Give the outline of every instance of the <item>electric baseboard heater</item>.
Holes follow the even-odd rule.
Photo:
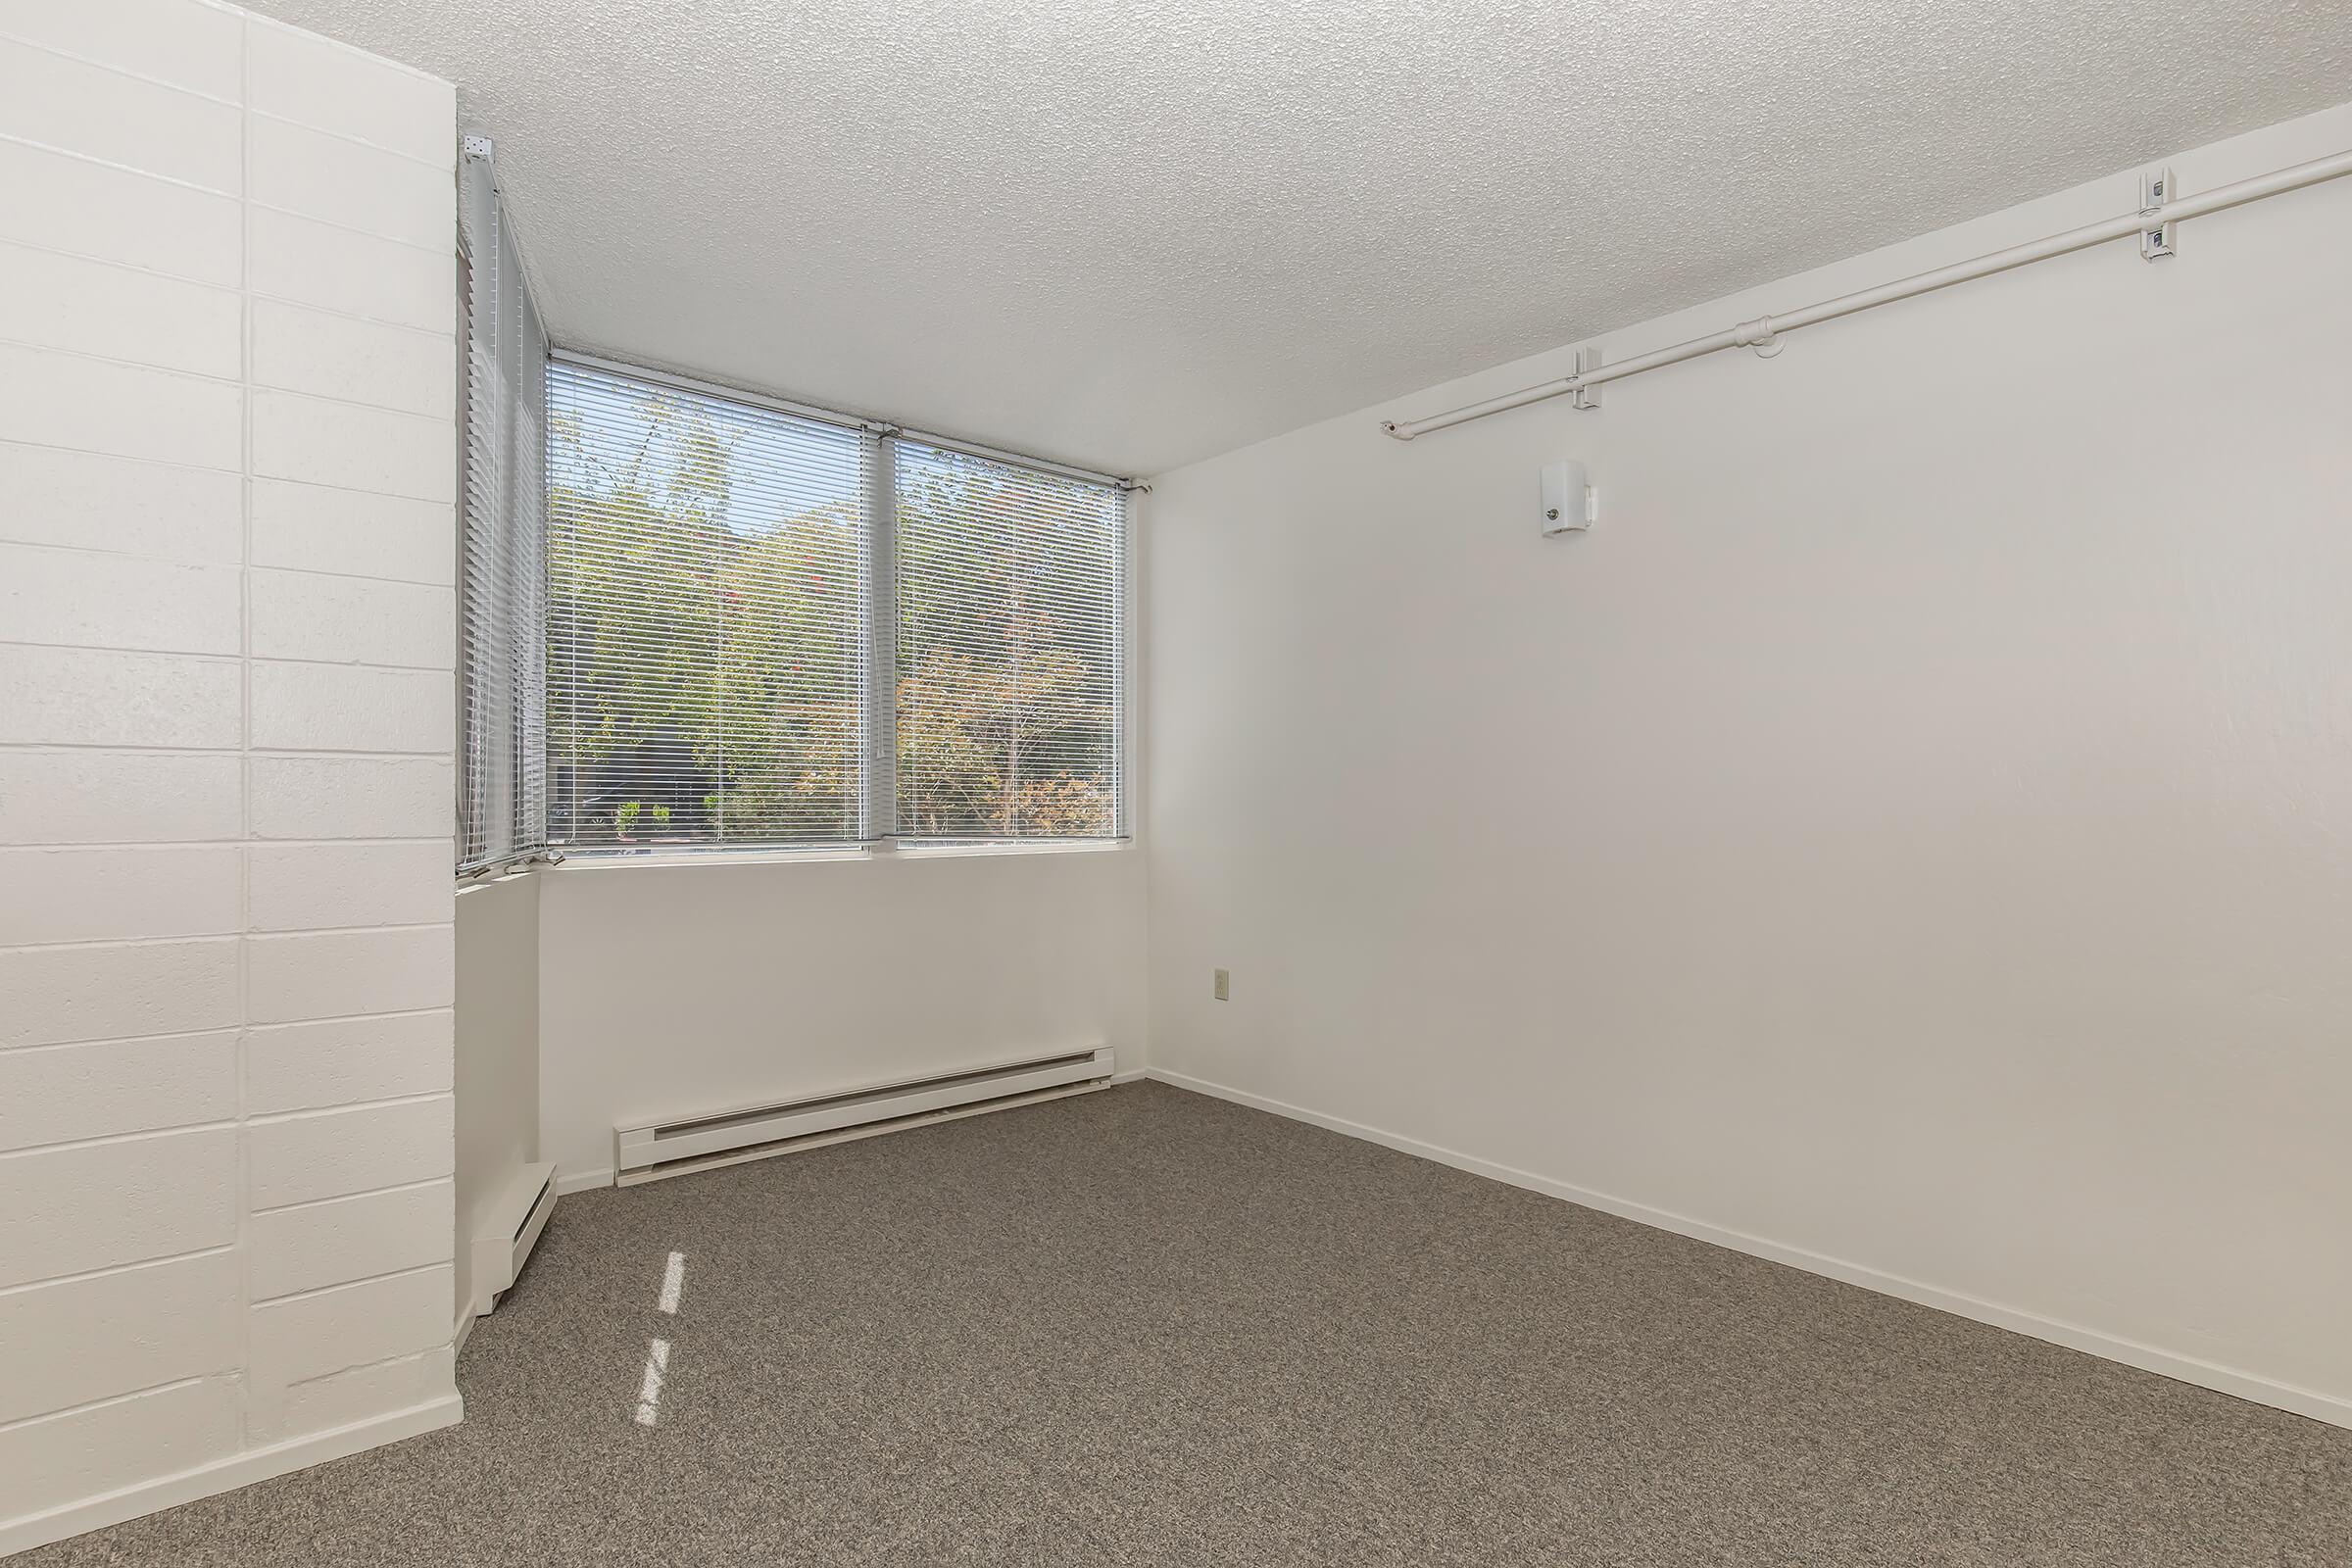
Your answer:
[[[556,1205],[555,1163],[539,1162],[519,1167],[485,1214],[483,1227],[473,1242],[474,1315],[490,1314],[499,1296],[513,1286]]]
[[[888,1082],[652,1125],[615,1127],[615,1185],[625,1186],[897,1131],[908,1127],[1042,1102],[1106,1088],[1115,1069],[1113,1049],[1102,1047],[1002,1062],[921,1078]]]

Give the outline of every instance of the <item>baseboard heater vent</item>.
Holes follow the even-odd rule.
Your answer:
[[[482,1228],[473,1242],[473,1288],[475,1316],[490,1314],[499,1296],[513,1286],[545,1226],[557,1201],[554,1163],[541,1162],[521,1166],[485,1213]]]
[[[615,1182],[622,1186],[883,1134],[915,1125],[976,1114],[1106,1088],[1114,1070],[1114,1051],[1104,1048],[1015,1060],[918,1079],[898,1081],[655,1125],[615,1128]]]

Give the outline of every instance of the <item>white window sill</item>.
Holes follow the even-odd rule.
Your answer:
[[[1132,839],[1111,840],[1033,841],[1009,841],[972,844],[909,845],[882,853],[904,859],[923,859],[976,857],[1087,854],[1124,851],[1132,846]]]
[[[459,877],[455,889],[455,896],[460,899],[486,891],[533,874],[537,868],[529,870],[507,872],[494,876],[484,877],[468,875]]]
[[[585,850],[565,850],[564,860],[550,869],[566,874],[578,871],[605,871],[635,868],[683,868],[728,865],[786,865],[818,862],[861,861],[875,858],[868,850],[854,847],[799,850],[725,850],[613,854]]]
[[[1089,854],[1125,851],[1133,846],[1132,839],[1113,840],[1006,842],[981,844],[918,845],[877,851],[864,848],[686,851],[640,854],[612,854],[589,851],[565,851],[563,861],[546,869],[562,873],[641,868],[677,868],[754,865],[790,865],[896,859],[921,860],[986,857]]]

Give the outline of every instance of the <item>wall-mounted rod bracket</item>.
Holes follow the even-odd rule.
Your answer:
[[[1569,395],[1570,407],[1582,411],[1596,411],[1600,405],[1601,389],[1599,385],[1585,385],[1585,378],[1592,372],[1599,369],[1603,362],[1602,349],[1596,345],[1578,348],[1575,353],[1572,379],[1577,383]]]
[[[2144,220],[2139,235],[2139,249],[2143,260],[2154,261],[2175,256],[2175,222],[2158,216],[2161,210],[2178,195],[2172,171],[2167,168],[2142,173],[2140,177],[2141,214]]]
[[[1733,333],[1733,345],[1751,348],[1761,358],[1773,358],[1786,346],[1780,338],[1773,318],[1767,315],[1750,321],[1736,324]]]

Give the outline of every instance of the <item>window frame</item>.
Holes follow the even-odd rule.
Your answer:
[[[552,860],[567,869],[670,868],[736,863],[830,862],[903,857],[909,859],[1119,851],[1137,842],[1134,776],[1138,735],[1136,692],[1138,657],[1136,497],[1151,488],[1143,482],[801,402],[745,386],[549,345],[543,374],[561,365],[859,432],[871,443],[863,521],[864,559],[861,641],[866,678],[860,694],[861,751],[858,840],[805,844],[713,843],[637,848],[565,843]],[[900,440],[1106,489],[1117,496],[1116,537],[1112,560],[1110,646],[1116,651],[1112,687],[1111,832],[1105,835],[928,838],[901,834],[898,830],[897,629],[898,625],[897,446]],[[543,841],[552,822],[552,790],[540,825]],[[544,546],[549,514],[543,492],[540,520]],[[555,439],[553,417],[545,421],[549,441]],[[540,465],[551,483],[554,464]],[[552,616],[551,594],[541,606]]]

